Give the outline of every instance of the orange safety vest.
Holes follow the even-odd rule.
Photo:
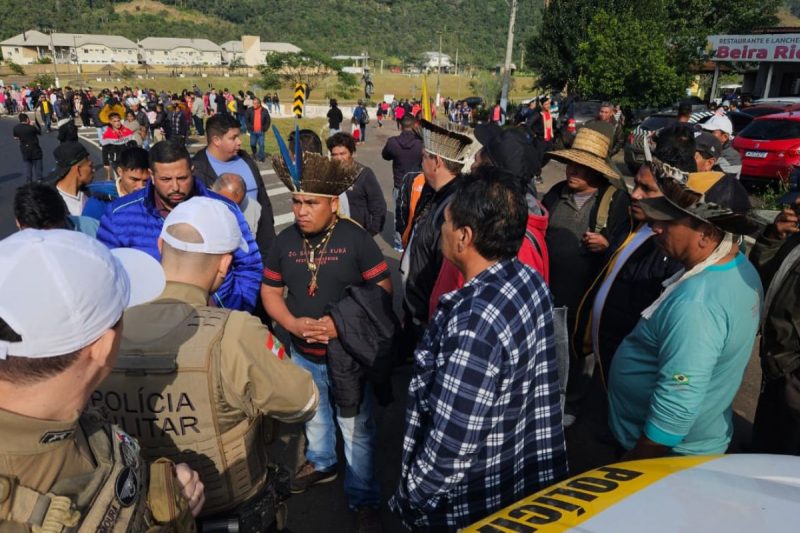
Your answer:
[[[411,232],[416,208],[425,184],[424,174],[420,172],[414,179],[412,183],[411,194],[409,204],[409,215],[407,224],[402,236],[402,242],[404,247],[407,247]]]

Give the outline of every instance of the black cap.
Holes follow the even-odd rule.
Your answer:
[[[538,152],[522,130],[516,129],[504,129],[494,123],[479,124],[475,129],[475,138],[481,143],[486,154],[495,166],[516,175],[523,180],[529,180],[533,175],[535,163],[538,159]]]
[[[704,159],[708,159],[713,158],[717,159],[720,157],[722,150],[722,145],[720,141],[716,136],[709,132],[704,131],[696,135],[695,140],[695,148],[696,152],[700,153]]]
[[[548,95],[543,95],[539,97],[539,103],[544,103],[550,100],[550,96]]]
[[[89,153],[81,143],[76,141],[68,141],[58,145],[53,153],[56,160],[56,167],[52,177],[57,181],[63,179],[74,165],[90,157]]]

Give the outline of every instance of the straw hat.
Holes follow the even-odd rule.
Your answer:
[[[588,123],[578,131],[571,148],[547,152],[551,157],[564,163],[573,162],[595,170],[603,175],[616,187],[624,189],[624,184],[621,176],[609,159],[609,153],[614,133],[614,126],[602,121],[596,120]]]

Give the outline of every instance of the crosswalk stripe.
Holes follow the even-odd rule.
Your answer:
[[[287,188],[283,187],[276,187],[278,188],[267,189],[267,193],[269,197],[272,197],[284,194],[288,194],[290,192]]]
[[[262,176],[269,175],[274,175],[275,173],[275,171],[271,169],[264,169],[266,170],[261,170],[260,173]]]
[[[290,223],[294,221],[294,213],[285,213],[287,214],[278,215],[274,217],[274,223],[275,227],[284,225]]]

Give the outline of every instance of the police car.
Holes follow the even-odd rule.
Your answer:
[[[585,533],[668,532],[756,531],[760,533],[793,531],[796,527],[798,506],[800,502],[800,457],[778,455],[742,455],[672,457],[619,463],[595,469],[556,484],[519,501],[461,531],[480,533],[518,533],[570,531]]]

